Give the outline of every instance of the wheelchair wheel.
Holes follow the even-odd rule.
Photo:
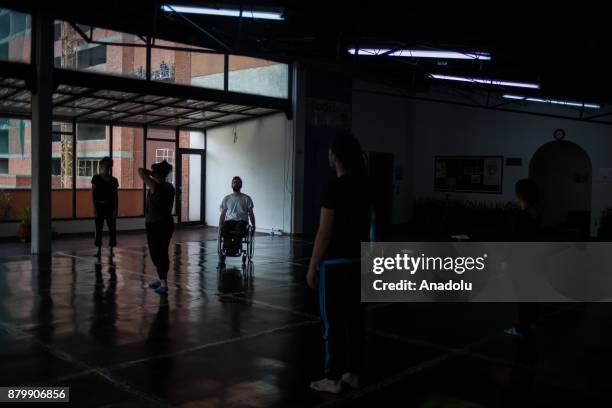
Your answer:
[[[251,228],[249,231],[249,240],[247,246],[247,256],[249,261],[251,261],[253,257],[254,253],[254,236],[255,238],[254,232]]]

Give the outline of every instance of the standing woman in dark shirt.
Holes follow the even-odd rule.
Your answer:
[[[343,383],[353,388],[359,388],[359,376],[363,351],[363,321],[360,294],[360,268],[361,242],[368,242],[370,227],[370,204],[366,169],[361,147],[357,139],[350,135],[341,135],[332,141],[329,151],[329,164],[336,171],[336,176],[329,184],[321,196],[320,222],[307,275],[307,283],[312,289],[318,286],[325,352],[325,377],[310,384],[313,390],[335,393],[341,392]]]
[[[140,176],[150,191],[147,192],[145,215],[146,229],[149,252],[153,263],[156,267],[159,279],[152,282],[148,285],[160,295],[168,295],[167,275],[169,268],[169,260],[168,251],[174,228],[174,222],[172,211],[175,195],[175,190],[172,184],[165,181],[173,167],[165,160],[159,163],[153,164],[150,171],[141,167],[138,171]]]
[[[101,256],[103,226],[105,219],[109,232],[109,244],[111,255],[113,255],[113,249],[116,245],[116,223],[118,204],[118,180],[110,174],[113,164],[111,157],[104,157],[99,163],[99,174],[94,175],[91,181],[92,185],[92,196],[95,218],[95,245],[98,249],[96,254],[97,258]]]

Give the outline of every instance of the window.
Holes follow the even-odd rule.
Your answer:
[[[175,141],[147,140],[147,145],[146,168],[150,168],[154,163],[158,163],[164,160],[166,160],[174,167],[175,159]],[[167,177],[167,181],[174,185],[174,168],[173,169]]]
[[[58,163],[52,163],[52,171],[54,171],[52,181],[52,189],[72,189],[73,179],[73,159],[74,149],[73,136],[71,132],[72,126],[70,123],[60,122],[53,122],[52,133],[52,147],[53,161]],[[83,151],[79,156],[84,157]]]
[[[106,63],[106,45],[99,45],[94,47],[86,49],[80,50],[78,53],[78,67],[81,69],[90,67]]]
[[[173,153],[173,149],[163,148],[161,149],[156,149],[156,154],[155,159],[156,157],[156,163],[162,162],[164,160],[168,161],[171,165],[172,164],[172,160],[174,156]]]
[[[88,25],[80,24],[76,24],[78,28],[86,34],[89,35],[91,30],[93,29],[93,27]]]
[[[119,201],[118,216],[142,216],[144,211],[142,195],[143,183],[138,174],[138,168],[144,167],[144,129],[127,127],[113,126],[113,144],[112,148],[113,168],[113,176],[117,178],[119,183]]]
[[[154,44],[151,50],[151,76],[152,80],[168,82],[222,90],[224,86],[225,59],[223,54],[206,52],[207,50],[201,48],[202,52],[198,52],[199,48],[189,45],[157,39],[155,39]],[[172,47],[181,48],[184,50],[174,50],[158,47]]]
[[[148,128],[147,138],[164,139],[171,140],[175,140],[176,136],[176,135],[175,131],[166,129]]]
[[[131,77],[144,78],[146,74],[146,40],[136,35],[95,27],[80,24],[74,25],[62,20],[55,20],[56,28],[56,44],[54,54],[56,67],[73,70],[84,70]],[[92,36],[94,40],[101,43],[92,43],[81,37],[80,30],[87,37]],[[169,68],[169,63],[164,69]]]
[[[28,25],[26,21],[28,17],[26,14],[20,13],[11,13],[11,35],[16,35],[25,32]]]
[[[0,168],[0,173],[4,175],[0,179],[0,188],[5,189],[29,189],[31,185],[31,148],[30,125],[29,121],[5,118],[0,118],[0,151],[2,164]]]
[[[54,26],[54,41],[56,41],[60,40],[61,36],[61,24],[59,23],[55,23]]]
[[[9,123],[7,119],[0,119],[0,154],[8,154],[9,152]]]
[[[77,141],[92,141],[101,140],[101,141],[106,139],[106,126],[97,124],[77,124]]]
[[[229,57],[228,76],[228,87],[230,91],[261,95],[280,98],[288,98],[288,86],[289,70],[287,64],[266,60],[242,56],[230,55]]]
[[[51,171],[51,175],[54,176],[60,176],[61,174],[61,158],[52,158]]]
[[[30,45],[31,39],[30,22],[31,16],[27,14],[0,8],[0,60],[23,62],[28,63],[30,59]]]
[[[78,176],[83,177],[92,177],[99,172],[99,160],[91,159],[78,159]]]
[[[0,14],[0,40],[4,39],[10,35],[10,12],[5,12],[4,14]],[[0,9],[0,13],[7,10]]]

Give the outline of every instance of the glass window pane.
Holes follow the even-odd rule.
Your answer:
[[[73,173],[73,145],[72,124],[68,122],[53,122],[51,175],[52,179],[52,218],[72,218],[72,195]]]
[[[93,207],[91,193],[91,180],[94,175],[98,173],[98,169],[99,161],[104,157],[109,155],[109,127],[102,125],[81,123],[77,124],[76,167],[76,194],[77,198],[76,217],[93,217]]]
[[[228,81],[228,88],[230,91],[261,95],[282,98],[288,98],[288,78],[289,72],[287,64],[272,61],[241,56],[229,55],[229,61],[228,72],[229,76]]]
[[[205,136],[203,132],[199,131],[179,131],[179,147],[184,148],[201,149],[205,149]]]
[[[52,145],[52,164],[51,168],[52,184],[52,189],[72,189],[73,136],[70,131],[72,127],[70,123],[64,123],[56,122],[53,124]]]
[[[31,189],[31,134],[30,121],[5,118],[0,118],[0,157],[1,161],[0,168],[0,188],[16,189],[23,188]]]
[[[151,78],[155,80],[215,89],[224,89],[224,55],[213,53],[186,51],[177,51],[160,47],[176,47],[193,49],[198,47],[183,44],[155,39],[155,47],[151,51]]]
[[[27,14],[0,8],[0,60],[7,61],[30,63],[31,25],[31,16]]]
[[[171,142],[151,140],[147,140],[147,151],[146,168],[150,169],[152,164],[166,160],[174,167],[167,179],[171,183],[176,187],[175,178],[175,165],[176,161],[175,142]],[[173,214],[176,214],[176,205],[173,209]]]
[[[113,176],[117,178],[119,183],[119,201],[118,216],[136,216],[143,215],[143,194],[142,190],[143,184],[138,174],[138,168],[144,167],[144,159],[143,144],[144,132],[142,128],[121,127],[115,126],[113,129],[113,150],[112,154],[113,162]]]
[[[31,206],[31,137],[30,121],[5,118],[0,118],[0,220],[17,220],[24,208]]]
[[[175,140],[176,134],[174,130],[162,129],[152,128],[148,128],[147,131],[147,138],[155,138],[160,139]]]
[[[147,143],[147,168],[150,169],[152,164],[160,162],[166,160],[173,166],[173,170],[168,177],[168,181],[175,185],[174,175],[175,173],[175,142],[158,141],[150,140]]]
[[[55,24],[55,43],[54,62],[55,66],[68,69],[92,71],[145,79],[146,55],[145,43],[140,37],[125,33],[82,25],[77,25],[88,38],[91,34],[93,40],[107,44],[89,42],[81,36],[70,23],[57,20]],[[135,46],[124,44],[131,44]]]
[[[181,183],[182,188],[180,197],[181,213],[181,221],[186,222],[201,221],[201,215],[202,191],[201,187],[202,179],[202,154],[181,154],[181,174],[182,176]]]

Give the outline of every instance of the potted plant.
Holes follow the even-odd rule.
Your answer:
[[[604,210],[601,215],[600,218],[598,233],[598,238],[603,241],[612,241],[612,207],[611,207]]]
[[[25,207],[21,209],[20,217],[20,223],[18,231],[18,235],[23,242],[29,242],[31,237],[31,213],[29,207]]]
[[[12,197],[10,193],[6,191],[2,190],[1,192],[0,190],[0,220],[4,220],[8,219],[10,213]]]

